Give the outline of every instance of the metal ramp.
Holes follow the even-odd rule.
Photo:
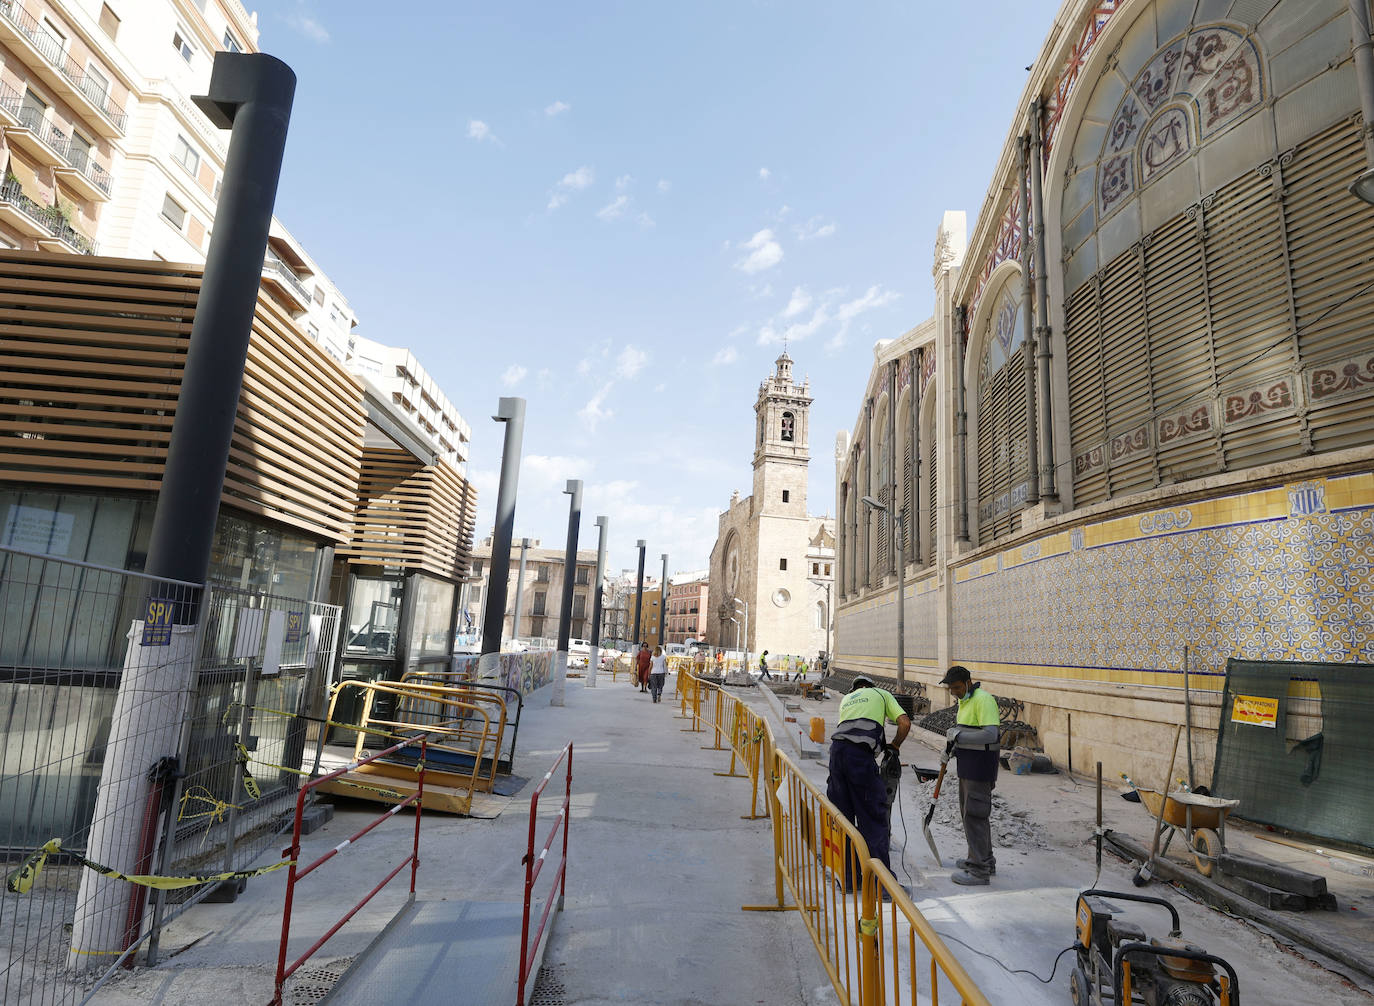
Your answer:
[[[408,1006],[451,1006],[456,1002],[478,1006],[509,1006],[515,999],[519,964],[523,905],[516,903],[461,901],[436,901],[409,904],[341,977],[331,992],[321,1002],[336,1006],[377,1006],[381,1003],[404,1003]],[[532,972],[536,974],[545,948],[542,942],[536,953]]]

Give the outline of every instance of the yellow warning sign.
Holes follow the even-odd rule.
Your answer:
[[[1248,696],[1237,694],[1234,699],[1231,720],[1235,722],[1271,728],[1276,728],[1279,700],[1275,698]]]

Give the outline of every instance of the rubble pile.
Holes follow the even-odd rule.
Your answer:
[[[1024,710],[1024,704],[1019,700],[998,695],[997,699],[1001,721],[1002,741],[1004,748],[1020,744],[1036,749],[1040,748],[1037,729],[1020,718]],[[916,726],[943,735],[956,724],[957,704],[934,711],[917,722]]]
[[[994,790],[990,820],[994,847],[1017,849],[1046,848],[1049,844],[1041,828],[1023,811],[1016,810]],[[958,805],[958,782],[951,772],[947,775],[932,821],[961,831],[963,827]],[[922,816],[929,805],[929,800],[934,788],[934,782],[918,785],[917,807]]]

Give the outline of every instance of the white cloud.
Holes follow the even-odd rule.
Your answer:
[[[553,371],[549,368],[541,368],[536,375],[536,380],[537,386],[540,391],[548,391],[553,385]]]
[[[666,194],[671,190],[672,184],[668,179],[660,179],[657,183],[657,188],[660,193]]]
[[[663,393],[666,389],[666,384],[660,383],[654,387],[654,393]]]
[[[576,456],[547,456],[530,454],[521,459],[520,487],[522,494],[533,490],[540,494],[562,492],[568,479],[586,478],[594,466],[587,458]]]
[[[836,233],[837,226],[832,222],[822,224],[820,216],[814,216],[802,224],[796,225],[793,229],[798,240],[803,241],[826,238]]]
[[[286,17],[287,22],[311,40],[320,44],[327,44],[331,39],[330,33],[325,26],[314,17],[304,14],[291,14]]]
[[[793,291],[782,316],[786,318],[792,318],[806,310],[812,304],[812,298],[802,287],[798,286]]]
[[[613,383],[605,383],[579,411],[578,414],[590,432],[595,432],[597,426],[604,420],[613,416],[613,411],[605,406],[605,401],[613,387]]]
[[[579,375],[586,376],[590,374],[592,367],[592,363],[589,359],[583,358],[577,365],[577,371]]]
[[[642,212],[637,216],[637,221],[642,228],[651,228],[655,226],[656,222],[652,216],[646,212]]]
[[[712,360],[712,364],[721,366],[735,363],[738,358],[738,350],[733,346],[726,346],[717,352]]]
[[[587,166],[582,166],[562,177],[556,184],[547,205],[549,211],[556,210],[567,202],[570,194],[587,188],[594,182],[595,177],[593,169]]]
[[[734,267],[750,275],[776,266],[784,257],[783,249],[777,241],[771,229],[765,229],[757,232],[743,247],[750,253],[735,263]]]
[[[840,305],[836,312],[836,319],[839,323],[839,328],[826,344],[826,349],[832,352],[838,351],[846,345],[851,322],[860,315],[895,302],[901,295],[894,291],[883,291],[879,285],[873,285],[861,296]]]
[[[616,361],[616,376],[626,379],[632,379],[641,371],[647,362],[648,354],[629,343],[618,355]]]
[[[570,110],[570,105],[560,100],[555,101],[544,109],[546,116],[553,117]]]
[[[518,384],[527,376],[528,372],[527,368],[517,364],[513,364],[504,372],[501,378],[503,384],[509,388],[513,388]]]
[[[770,178],[771,174],[770,170],[766,167],[761,167],[758,172],[758,176],[761,181],[766,181]]]
[[[621,217],[630,203],[630,197],[621,193],[613,201],[597,211],[596,216],[600,219],[608,221]]]
[[[761,325],[756,336],[756,344],[763,345],[802,341],[836,326],[825,347],[833,352],[845,345],[850,328],[855,319],[868,312],[887,306],[900,298],[898,293],[873,284],[861,296],[845,301],[840,301],[846,291],[839,289],[827,289],[818,305],[803,287],[795,287],[785,308],[774,318]],[[808,310],[812,313],[804,320],[799,320]]]
[[[500,145],[500,140],[492,133],[488,124],[481,120],[475,119],[469,121],[467,135],[471,139],[479,143],[487,141]]]
[[[632,175],[627,174],[616,177],[615,183],[615,187],[618,192],[624,192],[634,180]]]

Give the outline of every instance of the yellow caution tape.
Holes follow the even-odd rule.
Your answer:
[[[242,771],[244,787],[250,797],[255,800],[261,798],[261,789],[248,768],[250,757],[248,750],[242,743],[235,743],[236,760]]]
[[[77,863],[106,877],[156,889],[170,890],[260,876],[294,864],[294,860],[285,860],[252,870],[233,871],[206,875],[175,877],[153,875],[125,874],[73,852],[67,854]],[[53,838],[28,857],[21,866],[7,877],[6,889],[13,893],[28,893],[42,870],[49,855],[62,851],[60,838]]]

